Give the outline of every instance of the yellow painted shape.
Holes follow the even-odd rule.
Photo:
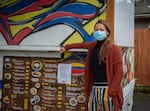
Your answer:
[[[96,22],[100,19],[101,19],[105,20],[106,18],[106,12],[104,12],[98,17],[97,17],[83,27],[85,29],[83,30],[87,30],[86,31],[89,35],[93,33],[92,32],[94,31],[94,26]]]
[[[97,18],[100,19],[106,20],[106,10]]]
[[[77,32],[76,32],[71,36],[70,36],[64,44],[64,45],[69,44],[75,43],[79,43],[84,41],[80,34]]]
[[[64,58],[67,58],[71,56],[72,54],[72,52],[66,51],[64,54]]]
[[[29,12],[24,14],[18,15],[11,17],[10,17],[7,19],[15,22],[20,22],[28,20],[36,16],[48,11],[50,9],[55,6],[56,3],[57,4],[57,3],[56,1],[55,3],[53,6],[47,8],[43,8],[40,10],[32,12]],[[58,0],[58,2],[59,2],[59,1]]]
[[[0,0],[0,8],[6,7],[12,5],[10,4],[14,4],[18,1],[20,0]]]
[[[46,9],[37,10],[39,11],[29,12],[24,14],[13,16],[8,18],[8,20],[10,20],[17,23],[18,22],[23,22],[27,20],[30,20],[32,18],[45,12],[50,9],[48,8],[44,8]]]
[[[38,21],[36,20],[33,21],[27,24],[21,25],[12,25],[10,26],[12,37],[14,38],[17,33],[25,28],[27,28],[27,27],[33,30],[35,28],[31,25],[33,24]]]
[[[75,62],[70,64],[73,66],[72,67],[78,66],[79,67],[85,67],[85,65],[81,63]]]

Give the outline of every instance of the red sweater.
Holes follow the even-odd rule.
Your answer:
[[[119,111],[117,110],[122,109],[123,101],[123,96],[121,84],[122,79],[123,75],[122,62],[122,58],[121,53],[118,47],[114,44],[112,44],[109,51],[106,55],[106,70],[108,86],[108,93],[112,98],[114,106],[115,111]],[[97,42],[82,42],[84,43],[80,43],[67,45],[64,47],[66,50],[74,48],[79,48],[88,49],[88,52],[86,57],[85,78],[85,93],[89,96],[92,89],[93,84],[93,80],[92,73],[90,66],[90,58],[92,49],[93,49]]]

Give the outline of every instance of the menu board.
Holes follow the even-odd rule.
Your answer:
[[[19,57],[5,56],[3,60],[3,78],[2,101],[2,111],[87,111],[87,100],[86,96],[84,92],[84,69],[85,67],[84,60],[71,59],[67,59],[63,60],[59,58],[45,58],[41,57],[36,58],[32,57]]]

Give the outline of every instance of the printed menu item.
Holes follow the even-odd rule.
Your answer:
[[[41,70],[42,66],[42,65],[41,61],[37,60],[33,61],[32,60],[31,67],[32,69],[36,71],[37,71]]]
[[[58,73],[57,77],[58,83],[69,84],[71,83],[71,64],[58,64]]]

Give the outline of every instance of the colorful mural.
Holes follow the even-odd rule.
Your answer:
[[[92,35],[93,28],[93,24],[99,19],[105,19],[105,14],[106,14],[105,10],[106,6],[106,0],[87,0],[89,1],[83,0],[0,0],[0,30],[1,34],[0,38],[3,37],[7,43],[7,45],[20,45],[20,44],[24,39],[33,34],[39,32],[48,28],[52,28],[60,24],[62,25],[68,26],[74,30],[71,33],[67,35],[64,40],[61,40],[61,43],[57,45],[59,45],[66,44],[74,42],[80,42],[84,41],[88,42],[93,40]],[[62,30],[60,31],[66,31],[64,30],[66,29]]]

